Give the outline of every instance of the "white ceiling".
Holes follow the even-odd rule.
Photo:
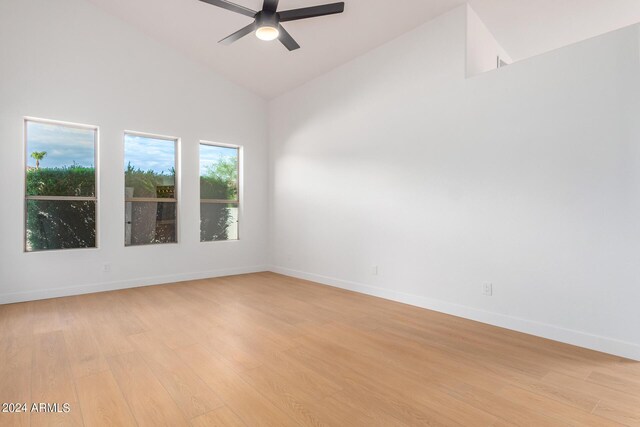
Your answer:
[[[514,60],[519,60],[543,53],[640,22],[640,0],[469,0],[470,4],[501,44]]]
[[[361,54],[418,26],[423,23],[464,3],[464,0],[345,0],[346,6],[343,14],[282,24],[303,48],[290,53],[278,42],[265,43],[250,35],[230,46],[217,45],[217,41],[251,22],[250,18],[209,5],[197,0],[89,0],[101,8],[138,27],[154,38],[179,50],[218,73],[266,98],[272,98],[308,81]],[[515,61],[554,49],[640,21],[640,0],[468,0],[471,5]],[[281,0],[279,10],[284,10],[332,2],[337,0]],[[262,5],[262,0],[235,0],[239,4],[258,11]]]

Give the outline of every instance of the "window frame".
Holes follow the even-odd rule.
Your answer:
[[[99,203],[100,182],[99,175],[99,151],[100,131],[99,126],[49,119],[24,116],[23,119],[23,186],[23,253],[44,253],[62,251],[87,250],[98,250],[100,247],[100,236],[99,232],[100,228]],[[95,195],[92,197],[68,196],[31,196],[27,195],[27,171],[29,155],[28,152],[28,123],[30,122],[86,130],[92,130],[94,133],[94,175]],[[89,201],[95,203],[95,246],[83,248],[66,248],[50,249],[28,250],[27,246],[28,232],[27,226],[28,204],[29,201]]]
[[[203,203],[208,204],[230,204],[234,205],[238,208],[237,229],[237,239],[215,240],[211,240],[203,241],[200,237],[199,239],[200,243],[208,244],[209,243],[236,242],[241,241],[241,232],[240,225],[243,219],[243,205],[242,201],[243,193],[243,178],[242,174],[243,168],[243,146],[239,145],[216,142],[205,140],[200,140],[198,146],[198,170],[200,170],[201,156],[200,147],[203,145],[224,148],[229,148],[237,150],[238,163],[237,168],[238,183],[237,200],[205,199],[201,198],[200,191],[200,171],[198,174],[198,178],[199,208]],[[201,214],[199,216],[199,224],[202,220]]]
[[[180,169],[180,156],[181,138],[172,136],[156,134],[144,132],[125,130],[123,134],[123,158],[126,162],[126,139],[128,135],[152,139],[169,141],[174,143],[174,167],[175,171],[174,182],[174,198],[160,198],[138,197],[126,198],[126,186],[122,187],[123,193],[124,207],[125,217],[123,223],[125,227],[124,232],[124,247],[129,248],[154,246],[177,245],[180,241],[180,202],[181,192],[179,188],[180,178],[179,179]],[[175,242],[164,242],[135,245],[127,245],[126,240],[126,202],[136,203],[134,202],[146,203],[175,203],[176,208],[175,231]],[[124,169],[123,171],[123,179],[124,177]]]

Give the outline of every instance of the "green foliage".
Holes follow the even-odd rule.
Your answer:
[[[95,247],[95,230],[96,208],[95,202],[91,201],[42,201],[28,200],[27,205],[27,241],[29,249],[35,251],[49,249],[62,249]]]
[[[175,198],[175,191],[165,192],[158,192],[159,187],[175,187],[175,169],[173,168],[167,173],[157,173],[151,170],[147,171],[143,171],[137,167],[137,169],[129,163],[125,171],[125,187],[133,188],[133,197],[146,197]]]
[[[201,203],[201,241],[207,242],[210,241],[217,241],[228,240],[228,229],[232,220],[230,209],[234,207],[234,205],[223,204],[217,203],[213,204],[209,203]]]
[[[42,160],[47,154],[46,150],[41,152],[35,151],[31,153],[31,157],[36,160]]]
[[[234,192],[230,187],[228,182],[213,176],[200,176],[200,191],[202,199],[230,200],[234,200],[236,196]]]
[[[29,250],[57,249],[95,247],[96,204],[92,201],[41,201],[29,200],[27,204],[27,241]],[[64,167],[31,169],[27,170],[26,188],[28,196],[62,196],[95,197],[95,168],[73,165]],[[133,228],[132,236],[146,243],[154,243],[175,241],[175,204],[133,203]],[[238,200],[238,187],[237,158],[222,158],[207,168],[207,172],[200,179],[201,197],[205,199],[228,200]],[[125,186],[133,188],[133,197],[174,197],[175,173],[174,168],[167,173],[157,173],[153,171],[144,171],[129,164],[125,171]],[[232,220],[231,210],[237,205],[223,203],[202,203],[201,208],[201,241],[228,240],[228,229]],[[47,152],[35,152],[31,155],[37,160],[42,160]],[[158,222],[155,226],[145,225],[149,221]]]
[[[64,196],[91,197],[95,196],[95,169],[91,168],[74,165],[65,167],[33,169],[27,171],[26,189],[29,196]]]
[[[214,164],[207,166],[205,174],[200,179],[201,199],[228,200],[237,200],[238,196],[238,160],[236,157],[232,158],[226,158],[222,157]],[[228,229],[232,220],[230,209],[236,206],[224,203],[201,203],[201,241],[207,241],[228,240]]]
[[[201,198],[212,199],[237,200],[238,196],[238,157],[226,158],[222,157],[213,164],[206,166],[206,172],[201,178]]]
[[[95,229],[96,207],[94,201],[44,201],[28,200],[27,205],[27,242],[30,250],[59,249],[91,247],[95,247]],[[32,169],[27,171],[26,183],[27,195],[34,196],[64,196],[91,197],[95,196],[95,169],[73,165],[68,167]]]
[[[36,169],[39,169],[40,163],[40,162],[47,154],[46,150],[41,152],[35,151],[31,153],[31,157],[36,160]]]

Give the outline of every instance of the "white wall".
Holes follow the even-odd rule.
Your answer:
[[[266,101],[216,76],[83,0],[1,0],[0,6],[0,181],[3,185],[0,222],[0,303],[100,290],[265,269],[267,226]],[[23,254],[23,116],[31,116],[100,126],[100,162],[99,249]],[[181,164],[179,244],[124,248],[124,218],[123,133],[125,129],[180,137],[182,141]],[[200,139],[244,146],[244,185],[240,242],[199,243],[199,188],[198,143]],[[102,263],[112,263],[112,272],[102,273]]]
[[[466,53],[467,57],[466,62],[467,77],[498,69],[497,58],[499,56],[501,60],[509,64],[512,62],[511,57],[498,42],[485,24],[470,6],[467,6],[466,47]]]
[[[639,29],[632,27],[465,80],[465,45],[466,7],[461,7],[273,101],[270,106],[271,212],[271,250],[276,271],[414,304],[604,351],[640,359],[640,108]],[[493,282],[494,297],[481,296],[482,282]],[[378,265],[378,275],[372,275],[372,265]]]

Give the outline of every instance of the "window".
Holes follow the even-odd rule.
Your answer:
[[[25,145],[26,149],[25,180],[25,251],[30,252],[61,249],[88,248],[96,248],[96,215],[97,210],[96,181],[96,161],[97,127],[31,119],[25,119]]]
[[[200,226],[201,242],[231,240],[238,240],[239,194],[239,148],[216,145],[208,143],[200,143],[200,150]]]
[[[177,243],[177,206],[176,165],[177,139],[133,133],[125,133],[125,245],[130,246],[169,243]]]

